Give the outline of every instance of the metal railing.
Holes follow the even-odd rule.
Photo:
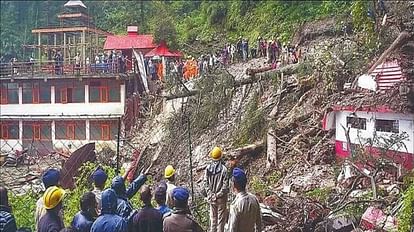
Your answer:
[[[63,76],[67,75],[71,76],[102,75],[108,75],[115,74],[126,73],[131,71],[131,60],[126,60],[126,63],[112,62],[108,62],[85,64],[66,64],[62,62],[53,61],[35,62],[18,62],[0,63],[0,78],[21,77],[49,76]]]

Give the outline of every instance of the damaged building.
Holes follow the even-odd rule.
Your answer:
[[[389,55],[384,53],[370,69],[367,73],[357,78],[353,84],[354,87],[347,89],[341,100],[333,105],[323,119],[322,125],[325,130],[335,129],[335,149],[337,158],[344,159],[353,155],[352,152],[354,147],[359,146],[365,147],[365,151],[377,158],[381,156],[390,159],[399,164],[406,169],[412,169],[414,165],[414,80],[412,70],[412,60],[413,46],[412,41],[404,44]]]

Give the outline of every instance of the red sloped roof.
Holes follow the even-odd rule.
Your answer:
[[[165,42],[161,42],[160,45],[155,48],[147,53],[145,56],[146,57],[160,56],[165,57],[181,57],[181,53],[177,52],[173,52],[169,50]]]
[[[107,36],[104,46],[104,50],[110,50],[114,49],[118,50],[125,49],[130,49],[134,48],[139,49],[151,49],[156,47],[158,45],[154,44],[154,40],[152,35],[109,35],[111,36]]]

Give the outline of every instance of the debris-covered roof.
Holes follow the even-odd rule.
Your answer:
[[[398,86],[396,86],[391,89],[385,92],[375,92],[364,90],[361,91],[357,90],[350,90],[336,96],[335,97],[334,105],[331,107],[336,111],[358,111],[379,112],[414,113],[414,109],[410,106],[404,97],[400,95],[400,92]]]
[[[368,72],[368,74],[374,76],[377,84],[376,92],[365,89],[351,89],[344,92],[344,94],[338,94],[338,99],[334,104],[333,109],[338,111],[342,110],[361,111],[389,112],[404,113],[414,113],[414,51],[414,44],[409,38],[413,37],[412,33],[402,32],[393,43],[378,59]]]

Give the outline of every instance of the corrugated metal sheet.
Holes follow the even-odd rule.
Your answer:
[[[79,173],[79,169],[81,165],[89,161],[93,162],[94,161],[96,160],[95,147],[95,143],[88,143],[83,146],[72,153],[68,160],[67,159],[62,168],[61,175],[61,179],[60,181],[63,188],[68,189],[73,189],[75,186],[74,179],[73,177],[77,176]]]
[[[379,65],[370,73],[369,74],[374,76],[376,80],[378,90],[386,90],[391,88],[396,84],[404,80],[404,76],[402,74],[401,68],[398,63],[396,59],[391,61],[386,61],[380,65]]]

